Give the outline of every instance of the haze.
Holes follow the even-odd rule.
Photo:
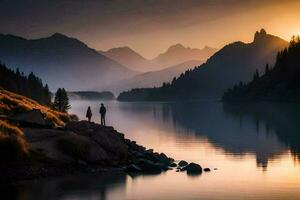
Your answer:
[[[25,0],[21,2],[16,0],[1,0],[0,5],[1,9],[0,16],[0,32],[14,34],[28,38],[37,38],[47,36],[55,32],[59,32],[79,39],[96,49],[106,50],[113,47],[129,46],[147,58],[151,58],[164,51],[172,44],[180,43],[186,46],[201,48],[206,45],[219,48],[230,42],[238,40],[250,42],[253,38],[253,32],[263,27],[273,34],[289,40],[293,34],[300,34],[300,10],[300,1],[294,0],[254,0],[246,1],[230,0],[225,3],[221,0],[189,0],[185,1],[179,0],[133,0],[129,2],[120,0],[104,1],[63,1],[53,0],[49,1]]]

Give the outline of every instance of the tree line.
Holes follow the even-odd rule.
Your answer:
[[[19,71],[19,69],[14,70],[10,69],[4,64],[0,64],[0,87],[6,90],[25,96],[34,100],[43,105],[45,105],[62,112],[67,112],[70,108],[69,99],[66,91],[64,88],[60,88],[55,92],[54,103],[51,100],[52,95],[47,84],[44,85],[41,79],[31,72],[28,76],[23,73]]]
[[[7,68],[5,64],[0,64],[0,87],[1,87],[12,92],[20,94],[27,97],[35,100],[41,104],[50,106],[51,104],[51,93],[49,89],[47,84],[43,84],[41,79],[35,75],[36,74],[31,73],[27,76],[23,73],[20,72],[19,69],[14,70]]]

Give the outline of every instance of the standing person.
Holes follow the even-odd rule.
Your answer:
[[[89,122],[91,122],[92,112],[90,107],[89,105],[86,113],[86,117],[87,117]]]
[[[104,105],[103,104],[102,102],[100,109],[100,112],[99,110],[101,117],[101,125],[105,126],[105,119],[106,109]]]

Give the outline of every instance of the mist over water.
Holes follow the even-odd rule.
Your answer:
[[[300,169],[299,165],[300,141],[300,118],[296,117],[300,110],[297,105],[271,104],[262,104],[253,106],[245,105],[224,105],[218,102],[160,103],[124,103],[113,101],[104,102],[107,109],[107,124],[112,126],[117,130],[124,133],[126,137],[158,152],[163,152],[177,160],[185,160],[198,163],[203,167],[209,167],[213,171],[194,177],[188,176],[184,173],[179,173],[172,170],[157,176],[143,176],[131,177],[118,174],[112,175],[55,178],[50,181],[42,180],[19,185],[0,192],[6,196],[12,193],[16,194],[11,199],[23,200],[22,196],[33,197],[37,199],[60,199],[64,200],[93,199],[213,199],[298,199],[300,192]],[[91,106],[93,113],[93,121],[100,122],[99,107],[102,102],[94,101],[71,101],[72,107],[70,112],[78,115],[80,119],[85,119],[86,107]]]

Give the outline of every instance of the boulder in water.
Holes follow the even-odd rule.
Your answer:
[[[181,167],[183,167],[188,165],[188,162],[187,162],[183,160],[182,160],[177,164]]]
[[[210,172],[211,171],[210,168],[204,168],[203,171],[206,172]]]
[[[168,166],[173,167],[177,167],[177,164],[176,163],[172,163]]]
[[[183,168],[182,167],[182,171],[187,171],[187,174],[201,174],[202,172],[202,167],[198,164],[192,162],[192,163],[189,164]]]

